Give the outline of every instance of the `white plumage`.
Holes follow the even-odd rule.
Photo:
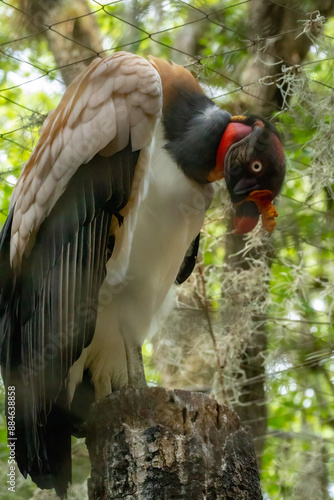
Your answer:
[[[130,352],[134,339],[136,345],[141,345],[148,334],[158,327],[163,316],[168,314],[174,302],[169,293],[187,250],[193,240],[201,230],[206,210],[211,202],[213,194],[213,185],[200,185],[186,177],[164,149],[166,141],[163,136],[162,124],[158,123],[152,146],[150,166],[143,181],[148,184],[146,192],[136,209],[136,220],[131,232],[131,244],[128,239],[122,249],[131,249],[126,265],[120,263],[123,255],[112,256],[107,265],[107,275],[101,288],[96,327],[92,343],[85,349],[69,374],[70,392],[74,394],[75,387],[81,380],[83,370],[86,366],[92,372],[94,385],[98,399],[111,393],[112,387],[125,386],[128,382],[128,363],[126,355],[126,342]],[[131,362],[137,377],[141,371],[134,357]],[[124,219],[124,230],[126,233],[129,219]],[[145,383],[143,376],[139,382]]]

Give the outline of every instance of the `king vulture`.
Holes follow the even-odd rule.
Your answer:
[[[254,228],[261,215],[264,228],[273,231],[277,214],[272,202],[281,188],[285,171],[284,153],[276,129],[260,117],[232,116],[207,97],[194,77],[183,67],[155,58],[146,59],[126,52],[118,52],[108,57],[95,59],[69,86],[58,106],[47,118],[41,130],[40,138],[15,187],[11,200],[10,211],[0,236],[0,335],[2,375],[8,394],[13,390],[16,398],[16,459],[20,470],[25,477],[29,474],[40,488],[55,488],[58,496],[65,496],[71,477],[71,433],[78,434],[90,404],[127,385],[138,387],[146,384],[140,347],[147,334],[170,307],[170,291],[174,282],[181,283],[190,275],[195,263],[201,226],[213,195],[213,184],[224,177],[235,211],[235,232],[244,234]],[[7,399],[7,418],[10,423],[11,405]]]

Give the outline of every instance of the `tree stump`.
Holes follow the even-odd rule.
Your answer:
[[[168,391],[162,388],[144,388],[135,390],[128,388],[123,391],[115,393],[94,405],[87,426],[86,440],[92,466],[91,477],[88,481],[89,500],[123,499],[128,500],[170,500],[174,499],[195,500],[205,499],[238,500],[262,500],[259,477],[254,449],[249,433],[241,427],[237,414],[225,405],[220,405],[213,399],[204,394],[178,390]]]

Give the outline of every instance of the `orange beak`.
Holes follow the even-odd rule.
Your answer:
[[[274,198],[273,193],[269,190],[257,190],[250,193],[246,200],[252,201],[256,204],[262,216],[262,222],[263,226],[268,232],[272,232],[276,224],[275,217],[279,217],[275,207],[273,206],[271,202]]]
[[[256,190],[251,192],[248,196],[240,205],[248,201],[255,203],[259,213],[262,215],[262,223],[267,232],[272,232],[276,224],[275,218],[278,214],[275,207],[271,203],[274,197],[272,192],[269,190]],[[259,215],[248,216],[244,215],[240,217],[236,215],[235,220],[235,232],[238,234],[244,234],[252,230],[257,225]],[[239,203],[235,205],[239,207]]]

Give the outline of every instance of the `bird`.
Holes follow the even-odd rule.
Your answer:
[[[54,488],[59,497],[64,498],[71,479],[71,434],[80,435],[91,404],[126,386],[141,387],[146,385],[142,356],[142,342],[171,309],[173,285],[183,283],[194,270],[199,247],[199,237],[206,211],[212,201],[215,183],[224,178],[235,213],[235,232],[241,235],[251,231],[261,218],[265,230],[273,231],[277,214],[273,201],[282,188],[285,172],[285,158],[282,143],[275,127],[259,116],[233,116],[207,97],[197,80],[185,67],[153,56],[148,58],[122,51],[103,58],[97,58],[69,85],[59,104],[44,121],[38,142],[20,175],[11,197],[9,213],[0,235],[0,324],[1,370],[7,394],[15,393],[15,416],[16,460],[23,477],[29,476],[42,489]],[[8,395],[6,402],[7,422],[11,422],[11,399]]]

